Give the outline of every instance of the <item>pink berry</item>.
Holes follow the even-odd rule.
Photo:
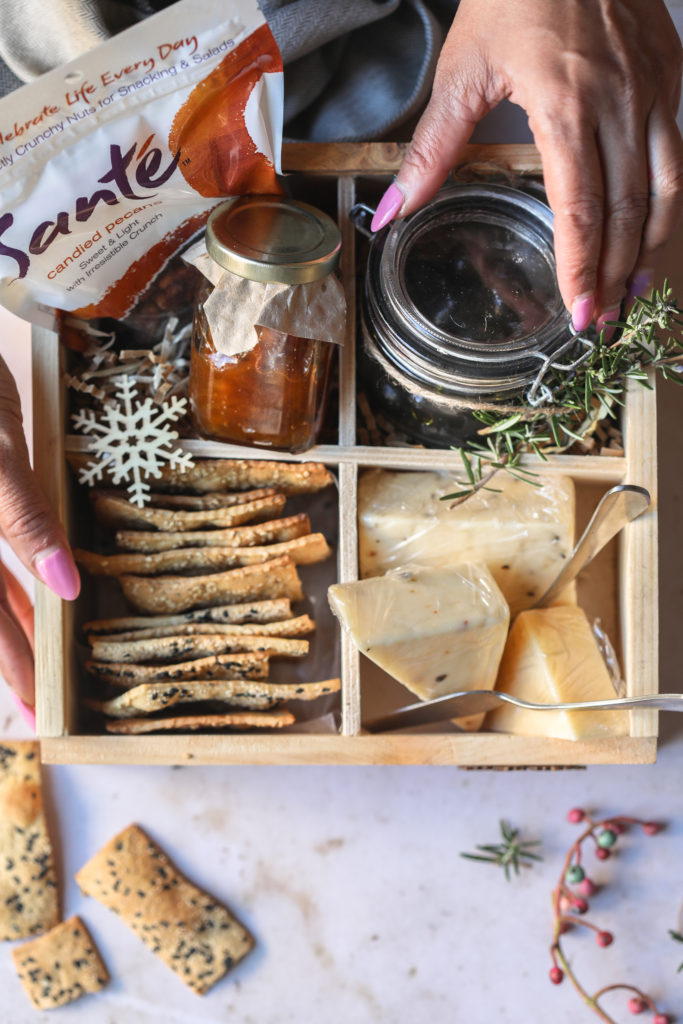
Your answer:
[[[576,898],[573,902],[573,907],[576,913],[581,914],[586,913],[589,908],[589,904],[585,899],[581,898]]]
[[[612,944],[613,940],[613,936],[610,932],[602,931],[597,934],[597,940],[598,944],[602,947],[606,947]]]
[[[647,1004],[639,997],[633,996],[635,997],[630,998],[627,1005],[629,1011],[633,1014],[639,1014],[643,1012],[647,1009]]]
[[[579,892],[584,896],[589,897],[594,895],[597,891],[597,887],[590,878],[586,877],[577,886]]]
[[[653,1024],[670,1024],[670,1018],[666,1015],[657,1013],[653,1019]]]
[[[552,983],[556,985],[561,983],[564,977],[563,971],[559,967],[555,966],[550,969],[549,976]]]
[[[657,834],[661,830],[663,826],[659,823],[655,822],[645,822],[642,827],[644,832],[648,835],[653,835]]]
[[[600,860],[605,860],[609,858],[612,852],[608,849],[603,847],[597,847],[595,851],[595,856]]]
[[[571,899],[565,895],[561,895],[559,902],[559,909],[561,913],[567,913],[571,911],[573,904]]]
[[[574,824],[582,822],[585,818],[585,813],[583,809],[579,808],[571,808],[567,815],[567,819],[570,823],[574,823]]]

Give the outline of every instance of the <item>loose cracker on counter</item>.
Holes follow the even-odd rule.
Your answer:
[[[82,920],[78,916],[73,916],[40,936],[12,950],[12,956],[18,976],[34,1006],[40,1010],[52,1009],[72,1002],[84,995],[97,992],[109,981],[109,975],[92,938]]]
[[[0,940],[17,940],[51,928],[59,919],[59,894],[52,848],[43,806],[38,742],[33,740],[5,741],[0,742]]]
[[[137,825],[131,825],[113,838],[76,874],[76,880],[83,893],[96,899],[119,916],[151,950],[155,953],[197,994],[204,994],[247,955],[254,945],[252,936],[224,905],[186,879],[173,864],[163,850]]]

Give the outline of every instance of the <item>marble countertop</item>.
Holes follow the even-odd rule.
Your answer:
[[[680,781],[683,770],[683,717],[662,716],[660,753],[657,765],[552,771],[469,771],[451,767],[167,767],[60,766],[45,768],[45,784],[64,891],[64,914],[81,913],[99,946],[114,979],[103,992],[59,1010],[59,1021],[115,1024],[134,1018],[140,1024],[210,1024],[228,1019],[237,1024],[282,1024],[297,1020],[321,1020],[328,1024],[391,1024],[409,1019],[449,1024],[456,1018],[481,1024],[493,1018],[503,1024],[552,1019],[557,1024],[572,1024],[593,1018],[568,984],[556,987],[548,981],[551,923],[550,894],[577,829],[566,821],[566,810],[579,804],[599,817],[621,814],[669,822],[656,838],[634,833],[624,837],[614,859],[587,864],[591,877],[604,888],[594,900],[589,918],[616,935],[615,944],[602,951],[585,928],[565,940],[580,977],[591,988],[618,981],[637,982],[677,1017],[683,1015],[683,976],[676,974],[683,952],[667,933],[676,927],[683,894]],[[146,828],[192,880],[226,902],[255,934],[257,950],[203,999],[192,994],[112,913],[79,893],[73,874],[117,831],[134,821]],[[678,439],[683,435],[683,404],[674,385],[659,388],[661,690],[681,690],[681,476]],[[544,860],[508,883],[499,868],[459,857],[480,843],[497,841],[501,817],[541,843]],[[25,326],[1,312],[2,350],[18,381],[30,435],[30,367]],[[5,944],[0,951],[0,984],[5,1019],[13,1024],[32,1024],[42,1018],[28,1003]],[[0,690],[0,736],[30,735],[3,686]],[[6,546],[2,554],[17,568]]]

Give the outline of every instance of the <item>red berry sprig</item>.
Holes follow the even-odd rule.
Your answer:
[[[595,821],[583,809],[574,807],[568,812],[567,818],[570,823],[583,825],[582,833],[568,850],[558,884],[553,891],[554,926],[552,943],[550,949],[552,964],[549,974],[551,983],[559,984],[567,977],[585,1001],[605,1024],[616,1024],[598,1003],[607,992],[622,990],[631,994],[626,1006],[632,1014],[639,1014],[649,1010],[653,1015],[652,1024],[670,1024],[669,1018],[658,1010],[652,998],[633,985],[615,984],[603,987],[592,995],[585,991],[572,970],[562,947],[561,938],[575,926],[587,928],[595,933],[597,944],[604,949],[614,942],[614,934],[598,927],[584,917],[590,908],[588,900],[598,893],[598,888],[586,872],[582,856],[582,844],[587,841],[592,844],[597,859],[605,860],[611,857],[620,837],[631,827],[638,826],[648,837],[657,834],[663,826],[658,823],[623,816]]]

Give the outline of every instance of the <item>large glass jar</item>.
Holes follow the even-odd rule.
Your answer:
[[[273,326],[254,325],[255,339],[245,351],[218,351],[207,316],[206,304],[215,286],[204,277],[197,291],[192,344],[189,391],[194,422],[202,435],[231,443],[264,447],[296,453],[313,446],[323,420],[330,367],[336,345],[328,340],[299,336]],[[208,222],[206,239],[208,255],[227,272],[255,282],[273,282],[294,287],[322,281],[335,269],[341,243],[338,228],[327,215],[303,203],[262,195],[229,201],[216,209]]]
[[[520,399],[534,382],[544,364],[573,343],[570,317],[558,292],[553,249],[553,219],[540,185],[518,190],[499,184],[475,183],[448,186],[420,210],[373,236],[369,246],[362,306],[362,343],[359,353],[359,380],[375,411],[383,413],[401,433],[420,443],[444,447],[464,443],[482,426],[472,415],[473,407]]]

